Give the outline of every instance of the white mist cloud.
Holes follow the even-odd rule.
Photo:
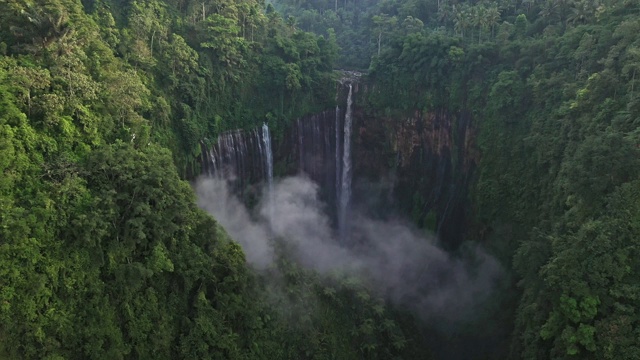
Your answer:
[[[265,269],[274,261],[274,254],[269,239],[269,234],[263,225],[252,220],[246,208],[231,192],[226,181],[212,178],[204,178],[199,180],[195,188],[198,200],[198,206],[210,213],[222,225],[232,238],[241,244],[245,253],[248,262],[258,269]]]
[[[275,237],[291,245],[295,256],[302,265],[323,272],[339,270],[357,274],[368,278],[375,289],[393,302],[412,309],[425,319],[452,321],[463,320],[473,309],[473,305],[490,294],[502,271],[497,261],[477,247],[469,247],[462,258],[454,258],[438,247],[434,238],[427,237],[407,224],[398,221],[386,222],[373,220],[361,215],[354,214],[350,220],[349,244],[341,244],[335,235],[325,211],[323,203],[318,200],[318,189],[316,184],[304,177],[290,177],[277,182],[258,207],[257,218],[252,218],[242,203],[230,193],[225,181],[214,179],[204,179],[197,182],[196,187],[199,206],[211,213],[233,238],[243,246],[248,262],[258,269],[266,269],[275,259],[270,239]]]

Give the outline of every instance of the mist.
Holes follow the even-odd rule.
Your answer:
[[[258,271],[269,269],[275,260],[273,238],[285,242],[295,258],[301,265],[322,273],[337,271],[360,276],[377,292],[393,303],[413,311],[424,320],[435,320],[453,324],[470,316],[477,305],[491,293],[503,272],[497,261],[476,245],[463,246],[463,250],[456,258],[438,247],[436,238],[416,229],[408,223],[399,220],[387,221],[375,220],[355,211],[351,211],[348,236],[342,243],[332,226],[323,202],[318,198],[318,186],[305,176],[283,178],[274,183],[270,191],[265,190],[262,200],[251,213],[231,191],[224,180],[209,178],[199,179],[195,186],[199,206],[209,212],[244,249],[248,263]]]

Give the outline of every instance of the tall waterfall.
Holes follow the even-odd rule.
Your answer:
[[[335,157],[334,162],[335,160],[335,184],[336,200],[340,195],[341,184],[340,149],[340,110],[337,104],[335,112]]]
[[[348,214],[351,198],[352,169],[351,144],[353,101],[354,85],[347,83],[342,89],[348,88],[346,107],[342,105],[336,106],[335,110],[329,110],[309,116],[297,119],[289,142],[294,149],[290,163],[297,161],[297,172],[304,174],[319,185],[320,197],[328,206],[329,211],[335,222],[336,230],[342,239],[346,238],[347,232]]]
[[[341,184],[340,190],[338,194],[338,228],[341,238],[344,239],[347,231],[347,222],[348,212],[351,194],[351,140],[352,118],[352,86],[350,83],[347,101],[347,106],[344,123],[343,144]]]
[[[273,158],[271,142],[270,134],[268,125],[265,122],[262,127],[262,140],[264,144],[264,148],[266,172],[266,178],[269,188],[271,188],[273,180]]]

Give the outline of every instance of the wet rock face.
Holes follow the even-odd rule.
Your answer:
[[[343,110],[328,110],[321,113],[308,116],[295,120],[281,143],[277,145],[274,156],[280,176],[288,176],[297,175],[302,173],[318,184],[322,200],[332,207],[335,205],[336,191],[336,178],[339,174],[339,163],[335,161],[342,156],[340,145],[342,133]],[[336,138],[336,128],[338,132],[338,138]]]
[[[303,117],[294,121],[281,142],[276,148],[275,158],[281,170],[280,175],[296,175],[303,174],[318,184],[320,199],[326,203],[327,212],[337,227],[344,224],[351,192],[351,161],[353,152],[351,152],[353,108],[350,96],[357,91],[358,85],[350,78],[344,78],[337,86],[337,101],[339,105],[334,109]]]
[[[367,114],[361,109],[356,109],[354,121],[354,204],[364,204],[370,214],[381,216],[396,213],[408,215],[420,226],[430,229],[438,233],[445,247],[456,248],[461,242],[466,230],[468,203],[468,189],[478,158],[475,142],[475,131],[468,113],[450,113],[444,110],[424,113],[417,112],[403,119],[382,117]]]

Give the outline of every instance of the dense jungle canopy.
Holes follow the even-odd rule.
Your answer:
[[[505,359],[640,359],[640,2],[633,0],[350,0],[339,1],[255,0],[4,0],[0,2],[0,359],[425,359],[442,357],[444,347],[464,347],[461,358]],[[288,258],[286,245],[278,249],[278,262],[261,272],[246,264],[243,250],[210,215],[198,208],[190,182],[202,172],[201,149],[226,130],[250,129],[267,122],[277,142],[297,118],[336,107],[337,69],[366,71],[357,104],[368,113],[400,122],[417,113],[469,113],[478,131],[474,138],[479,160],[471,186],[466,239],[487,249],[504,267],[506,281],[489,299],[494,307],[461,325],[465,328],[445,331],[387,300],[362,280],[344,273],[320,274]],[[422,229],[432,220],[417,189],[406,214]]]

